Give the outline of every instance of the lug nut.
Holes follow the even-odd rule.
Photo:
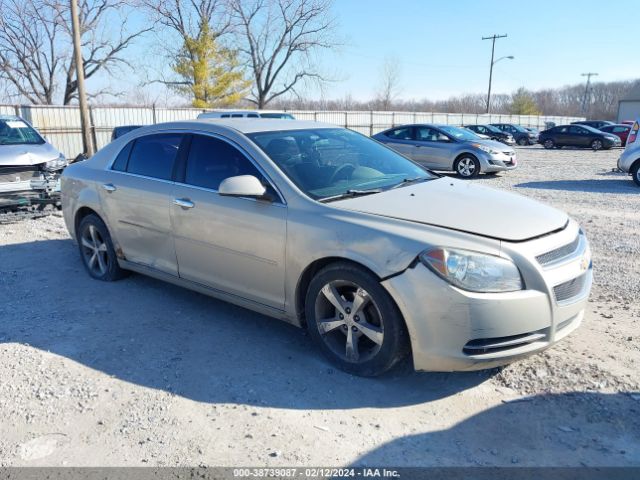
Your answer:
[[[350,314],[351,313],[351,309],[347,307],[345,310],[347,314]]]
[[[341,327],[345,330],[349,329],[348,328],[346,324]]]
[[[344,315],[340,313],[339,315],[339,319],[343,320],[344,319]]]
[[[358,330],[358,328],[354,326],[353,325],[352,330],[353,332],[357,332]]]
[[[357,322],[359,322],[360,319],[358,315],[355,315],[354,317],[354,321]]]

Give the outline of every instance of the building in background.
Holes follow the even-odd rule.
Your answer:
[[[640,82],[637,82],[635,86],[630,91],[630,92],[619,100],[617,119],[619,123],[628,120],[634,120],[640,118]]]

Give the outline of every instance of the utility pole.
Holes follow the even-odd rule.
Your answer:
[[[78,14],[77,0],[70,0],[74,51],[74,59],[76,67],[77,85],[79,102],[84,153],[89,157],[94,154],[94,150],[90,130],[90,118],[87,103],[84,79],[84,72],[81,45],[81,39],[80,24]]]
[[[582,112],[586,117],[586,112],[587,100],[589,91],[590,81],[592,76],[598,76],[598,73],[592,72],[588,72],[586,73],[582,73],[581,76],[585,77],[586,75],[587,79],[582,105]]]
[[[492,40],[492,49],[490,69],[489,82],[488,92],[487,99],[487,108],[486,112],[490,114],[490,101],[491,95],[492,73],[494,63],[495,43],[496,39],[505,38],[507,37],[507,34],[501,35],[494,34],[494,35],[487,37],[482,37],[482,40]]]

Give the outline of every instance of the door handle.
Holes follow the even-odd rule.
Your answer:
[[[111,193],[117,190],[117,187],[114,185],[110,183],[107,183],[102,185],[102,188],[106,191],[110,193]]]
[[[181,198],[177,198],[173,200],[174,204],[184,209],[190,209],[194,207],[195,205],[193,202],[188,199]]]

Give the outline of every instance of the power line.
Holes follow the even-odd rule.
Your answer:
[[[590,82],[592,76],[598,76],[598,73],[592,72],[588,72],[586,73],[582,73],[581,76],[585,77],[586,75],[587,79],[583,98],[582,107],[582,113],[585,114],[586,112],[587,98],[588,98]]]
[[[487,99],[487,113],[490,113],[490,100],[491,94],[492,72],[494,63],[495,43],[496,39],[505,38],[507,37],[507,34],[501,35],[494,34],[494,35],[486,37],[482,37],[482,40],[492,40],[492,49],[490,69],[489,82],[488,92]]]

